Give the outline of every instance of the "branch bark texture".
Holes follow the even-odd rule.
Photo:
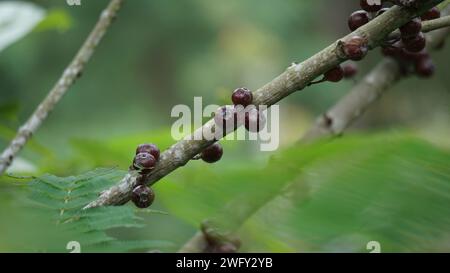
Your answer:
[[[397,6],[392,7],[389,10],[360,28],[335,42],[313,56],[301,63],[290,66],[280,75],[256,91],[252,102],[256,105],[265,105],[269,107],[296,91],[304,89],[310,82],[330,69],[347,60],[341,45],[356,35],[362,37],[368,41],[369,48],[375,48],[392,32],[419,14],[442,2],[442,0],[425,0],[419,9],[413,9]],[[187,164],[192,158],[214,142],[203,139],[202,136],[208,132],[214,131],[214,120],[212,119],[198,129],[191,135],[173,145],[161,154],[160,160],[145,182],[148,185],[152,185],[176,169]],[[137,173],[130,172],[116,185],[105,191],[95,200],[86,206],[85,209],[101,206],[114,205],[120,205],[129,201],[131,192],[136,184]]]

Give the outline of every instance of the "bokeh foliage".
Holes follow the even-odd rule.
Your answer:
[[[170,135],[171,107],[178,104],[192,105],[194,96],[202,96],[205,104],[227,104],[231,90],[238,86],[259,87],[284,70],[291,62],[305,59],[346,32],[346,16],[359,5],[356,0],[341,1],[330,9],[330,1],[262,1],[256,0],[208,1],[204,0],[158,1],[128,1],[82,76],[22,153],[12,171],[16,175],[34,175],[37,179],[20,179],[4,176],[0,178],[0,251],[47,251],[66,252],[67,241],[80,240],[83,251],[146,251],[150,250],[175,251],[197,231],[201,221],[208,218],[216,219],[223,228],[234,229],[243,241],[242,251],[347,251],[366,252],[367,241],[380,241],[383,251],[449,251],[450,229],[449,107],[448,50],[436,53],[437,75],[431,80],[408,79],[396,86],[380,101],[343,137],[310,145],[299,145],[294,143],[312,122],[315,115],[325,110],[353,86],[351,81],[335,84],[325,83],[291,96],[281,103],[281,149],[271,153],[259,152],[257,143],[248,141],[222,141],[226,153],[219,163],[211,165],[195,161],[169,175],[155,185],[156,201],[151,211],[136,211],[130,203],[123,207],[100,209],[87,214],[75,230],[64,230],[57,224],[67,191],[82,180],[86,187],[73,202],[72,212],[78,215],[83,204],[96,197],[99,191],[115,183],[131,162],[136,144],[153,141],[163,150],[175,142]],[[0,52],[0,148],[4,147],[52,85],[75,53],[108,1],[83,1],[82,7],[69,7],[62,1],[33,1],[46,10],[46,17],[24,37]],[[360,64],[360,77],[380,59],[378,52],[374,52]]]

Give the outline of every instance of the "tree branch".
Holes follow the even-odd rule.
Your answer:
[[[390,58],[385,58],[357,85],[345,96],[340,100],[331,108],[317,119],[315,125],[301,138],[300,142],[309,142],[317,139],[323,136],[330,135],[339,135],[358,118],[379,98],[394,84],[399,80],[402,76],[398,62]],[[442,28],[432,32],[427,35],[427,48],[434,49],[439,46],[441,42],[443,42],[450,32],[450,28]],[[442,12],[448,12],[448,8]]]
[[[32,136],[39,128],[56,105],[81,74],[85,66],[90,59],[95,49],[100,42],[109,26],[110,26],[122,4],[123,0],[112,0],[107,7],[103,10],[97,23],[84,43],[74,58],[45,98],[29,118],[19,129],[15,137],[2,153],[0,157],[0,176],[9,167],[14,159]]]
[[[393,85],[402,77],[398,63],[394,60],[390,58],[385,58],[374,68],[347,94],[324,114],[319,117],[314,125],[300,140],[300,142],[310,142],[324,136],[333,136],[341,133],[357,119],[379,98]],[[184,253],[194,253],[203,252],[208,245],[204,235],[200,230],[195,235],[180,248],[177,252]],[[435,49],[441,44],[450,33],[450,28],[444,28],[432,32],[427,35],[427,45],[429,49]],[[241,203],[240,207],[246,208],[239,210],[239,215],[235,216],[238,220],[236,226],[240,226],[266,203],[262,202],[264,204],[255,204],[259,207],[251,206],[246,206]],[[447,8],[441,12],[447,14],[450,12],[450,8]]]
[[[254,105],[265,105],[269,107],[296,91],[304,89],[311,81],[347,59],[341,49],[341,45],[356,35],[367,39],[369,48],[375,48],[393,31],[418,15],[442,2],[444,0],[425,0],[419,9],[414,9],[397,6],[391,8],[381,15],[355,31],[337,41],[313,56],[301,63],[290,66],[286,71],[255,92],[253,101]],[[159,161],[145,182],[147,185],[151,185],[178,168],[187,164],[192,158],[214,142],[206,140],[202,136],[214,130],[214,120],[212,119],[189,136],[173,145],[162,154]],[[84,209],[101,206],[112,205],[120,205],[129,201],[130,193],[136,184],[137,173],[129,172],[118,184],[105,191],[95,200],[87,205]]]
[[[428,21],[423,22],[422,31],[424,32],[428,32],[439,29],[443,28],[448,27],[450,26],[450,16],[447,15],[440,18]]]
[[[444,16],[440,17],[440,18],[422,22],[422,27],[421,31],[425,33],[444,28],[450,27],[450,16],[446,15],[448,16]],[[387,40],[393,40],[398,39],[402,36],[399,30],[397,30],[393,32],[388,36]]]
[[[323,136],[330,135],[339,135],[355,120],[361,116],[367,108],[383,94],[393,84],[401,77],[400,68],[397,62],[390,58],[385,58],[362,80],[345,96],[340,100],[330,109],[318,118],[315,125],[302,137],[301,142],[309,142],[317,139]]]

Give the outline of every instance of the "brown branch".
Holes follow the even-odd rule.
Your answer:
[[[442,2],[442,0],[428,0],[423,2],[420,9],[414,9],[397,6],[391,8],[381,15],[355,31],[337,41],[313,56],[301,63],[288,67],[286,71],[259,89],[254,94],[253,104],[271,106],[296,91],[304,89],[311,81],[337,65],[347,60],[342,51],[341,45],[356,35],[366,38],[369,48],[375,48],[393,31],[421,13]],[[145,182],[147,185],[151,185],[178,168],[187,164],[192,158],[214,142],[202,138],[209,132],[214,132],[214,120],[212,119],[186,138],[174,144],[162,154],[159,161]],[[130,193],[136,184],[137,173],[129,172],[118,184],[101,193],[97,199],[87,205],[84,209],[101,206],[112,205],[120,205],[129,201]]]
[[[310,142],[324,136],[334,136],[340,134],[347,128],[357,119],[379,98],[386,92],[402,77],[398,63],[390,58],[385,58],[374,68],[347,94],[324,114],[319,117],[313,127],[301,138],[300,142]],[[184,253],[196,253],[205,251],[208,245],[204,235],[200,230],[195,235],[180,248],[177,252]],[[240,208],[245,208],[238,210],[240,215],[234,215],[234,218],[238,219],[234,225],[236,230],[240,226],[257,211],[266,204],[267,199],[264,199],[262,203],[246,206],[239,200],[235,202]],[[444,28],[432,32],[427,35],[427,43],[429,49],[434,49],[438,47],[450,33],[450,28]],[[450,13],[450,7],[442,11],[444,13]],[[234,229],[227,232],[230,233],[234,232]],[[229,204],[228,209],[234,206]]]
[[[390,58],[385,58],[357,85],[345,96],[340,100],[330,109],[316,120],[316,124],[305,134],[301,140],[303,142],[308,142],[327,135],[339,135],[358,118],[379,98],[394,84],[402,77],[400,68],[397,62]],[[442,43],[450,32],[450,28],[441,28],[430,33],[427,37],[428,49],[434,49]]]
[[[19,129],[16,135],[9,145],[4,150],[0,157],[0,176],[9,167],[14,159],[32,136],[39,128],[70,87],[74,84],[76,80],[81,74],[86,64],[90,60],[95,49],[98,45],[114,19],[124,0],[112,0],[107,7],[103,10],[97,23],[84,43],[74,58],[45,98],[29,118]]]

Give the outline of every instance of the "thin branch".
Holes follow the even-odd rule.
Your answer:
[[[436,30],[444,28],[450,27],[450,16],[446,15],[448,16],[444,16],[440,17],[440,18],[422,22],[422,32],[427,33]],[[387,40],[395,40],[400,38],[401,34],[399,30],[396,30],[388,36]]]
[[[315,124],[300,140],[300,142],[309,142],[325,136],[332,136],[339,135],[355,121],[379,98],[386,92],[402,77],[398,63],[390,58],[385,58],[374,68],[347,94],[324,114],[320,115]],[[208,245],[204,235],[201,231],[199,231],[177,251],[183,253],[194,253],[203,252]],[[245,209],[236,210],[240,214],[233,217],[237,219],[236,229],[240,226],[257,211],[266,204],[265,200],[259,204],[251,206],[245,206],[240,199],[236,204]],[[450,33],[450,28],[444,28],[432,32],[427,35],[427,45],[429,49],[435,49],[441,44]],[[450,7],[442,11],[444,13],[449,13]],[[227,207],[233,207],[232,204]]]
[[[450,16],[446,15],[448,16],[443,16],[440,18],[428,21],[423,22],[422,31],[424,32],[428,32],[439,29],[443,28],[448,27],[450,26]]]
[[[345,96],[340,100],[329,110],[318,118],[315,125],[302,137],[301,142],[309,142],[317,139],[323,136],[330,135],[339,135],[355,120],[361,116],[367,108],[373,104],[385,91],[401,77],[400,68],[397,62],[390,58],[385,58],[362,80]]]
[[[80,76],[85,66],[90,59],[96,48],[114,19],[124,0],[112,0],[107,7],[103,10],[97,23],[84,43],[74,58],[45,98],[29,118],[19,129],[15,137],[2,153],[0,157],[0,176],[11,165],[13,160],[26,144],[31,137],[39,128],[56,105],[75,82]]]
[[[330,69],[347,60],[342,51],[341,45],[356,35],[367,39],[369,48],[375,48],[393,31],[418,15],[442,2],[444,0],[428,0],[423,2],[420,9],[413,9],[395,6],[355,31],[337,41],[313,56],[301,63],[290,66],[286,71],[255,92],[253,101],[254,105],[265,105],[269,107],[298,90],[304,89],[310,82]],[[189,136],[173,145],[162,154],[158,163],[145,182],[148,185],[152,185],[176,169],[187,164],[192,158],[214,142],[202,138],[209,132],[214,132],[214,120],[212,119]],[[116,185],[101,193],[97,199],[87,205],[84,209],[101,206],[112,205],[120,205],[129,201],[130,193],[136,184],[137,174],[130,172]]]
[[[398,62],[390,58],[385,58],[357,85],[345,96],[340,100],[331,108],[317,119],[315,125],[305,134],[301,140],[303,142],[309,142],[323,136],[332,135],[339,135],[357,119],[378,99],[394,84],[402,77]],[[428,49],[434,49],[442,43],[450,32],[450,28],[441,28],[430,33],[427,37]]]

